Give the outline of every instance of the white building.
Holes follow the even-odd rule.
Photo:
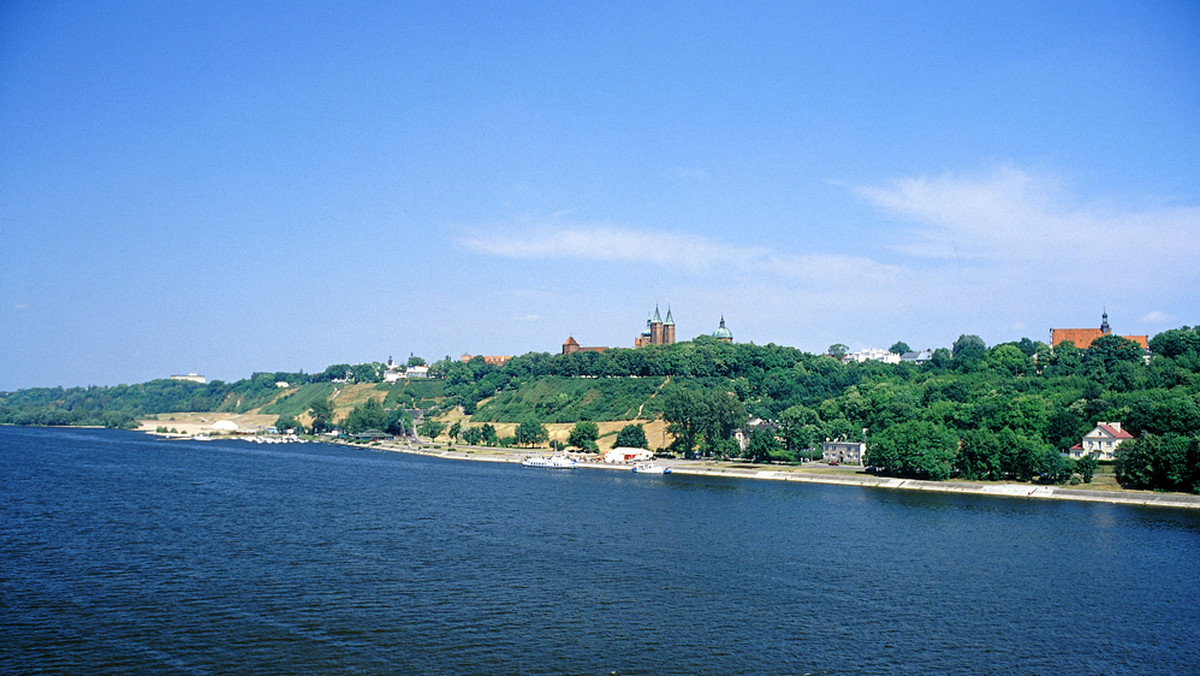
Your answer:
[[[174,375],[170,376],[170,380],[175,380],[192,382],[202,384],[206,383],[205,377],[194,372],[183,375]]]
[[[429,366],[409,366],[403,376],[408,379],[425,379],[429,377]]]
[[[933,352],[930,348],[923,350],[906,352],[900,356],[901,361],[907,363],[921,364],[931,360]]]
[[[861,442],[837,441],[826,440],[822,445],[822,461],[826,463],[836,462],[842,464],[862,465],[866,449],[866,444]]]
[[[870,348],[846,354],[842,360],[844,363],[873,361],[878,361],[893,364],[900,363],[900,356],[889,351],[877,348]]]
[[[1115,459],[1115,449],[1124,440],[1133,439],[1132,435],[1122,429],[1120,422],[1098,422],[1095,428],[1090,432],[1082,437],[1081,443],[1074,446],[1068,451],[1068,455],[1073,458],[1078,458],[1089,455],[1099,460],[1111,461]]]
[[[604,453],[604,463],[623,463],[649,461],[653,459],[653,453],[648,450],[640,448],[624,447],[616,447]]]

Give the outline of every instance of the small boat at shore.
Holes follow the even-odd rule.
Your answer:
[[[575,460],[563,454],[556,454],[549,457],[539,456],[529,457],[521,461],[523,465],[529,467],[537,467],[555,469],[567,469],[574,468],[577,464]]]
[[[653,474],[670,474],[672,471],[670,467],[659,465],[652,463],[644,463],[633,466],[631,470],[636,473]]]

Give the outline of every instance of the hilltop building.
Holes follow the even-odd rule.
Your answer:
[[[1102,322],[1098,329],[1079,328],[1075,329],[1059,329],[1051,328],[1051,347],[1055,347],[1063,342],[1070,342],[1080,349],[1088,349],[1094,340],[1102,336],[1112,334],[1108,321],[1108,316],[1106,310],[1102,313]],[[1144,349],[1148,349],[1148,337],[1144,335],[1127,335],[1122,337],[1135,342]]]
[[[868,348],[859,351],[847,353],[842,359],[843,363],[874,361],[892,364],[900,363],[902,356],[880,348]]]
[[[562,345],[562,355],[570,354],[583,351],[590,352],[603,352],[609,348],[607,347],[582,347],[573,337],[569,337]]]
[[[712,337],[721,342],[728,343],[733,343],[733,337],[731,331],[726,326],[724,317],[722,314],[720,321],[719,327],[712,333]]]
[[[675,343],[675,324],[669,307],[665,320],[661,318],[659,308],[656,306],[653,316],[647,320],[646,328],[635,340],[635,347],[642,347],[646,345],[669,345]]]
[[[486,364],[497,366],[502,366],[512,359],[512,355],[506,356],[488,356],[478,355],[483,359]],[[463,354],[460,359],[464,363],[468,363],[477,355]]]
[[[206,384],[206,377],[190,371],[188,374],[170,376],[170,380],[184,381],[197,383],[200,384]]]

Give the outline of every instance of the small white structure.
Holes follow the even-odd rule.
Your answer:
[[[852,464],[861,465],[866,451],[866,444],[861,442],[837,441],[826,440],[822,445],[822,461],[826,463]]]
[[[901,359],[900,355],[878,348],[869,348],[846,354],[842,360],[844,363],[873,361],[877,361],[894,364],[899,363]]]
[[[907,363],[922,364],[932,359],[933,350],[929,349],[906,352],[900,356],[901,361]]]
[[[409,366],[405,372],[404,377],[408,379],[427,379],[429,376],[429,366]]]
[[[180,375],[174,375],[170,376],[170,380],[175,380],[191,382],[202,384],[206,384],[206,379],[205,377],[194,372],[189,372],[188,374]]]
[[[239,428],[238,424],[231,420],[221,420],[213,423],[213,430],[218,432],[231,433],[237,432]]]
[[[1095,428],[1090,432],[1082,437],[1081,443],[1074,446],[1068,451],[1068,455],[1073,458],[1078,458],[1089,455],[1099,460],[1111,461],[1115,459],[1115,449],[1124,440],[1133,439],[1132,435],[1122,429],[1120,422],[1098,422]]]
[[[624,463],[650,461],[653,459],[653,453],[647,449],[627,447],[616,447],[604,453],[604,463]]]

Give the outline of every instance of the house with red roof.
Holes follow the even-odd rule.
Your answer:
[[[1121,428],[1121,422],[1098,422],[1095,428],[1090,432],[1082,437],[1081,443],[1070,448],[1068,453],[1071,458],[1079,458],[1089,454],[1099,460],[1112,461],[1117,447],[1122,441],[1134,438],[1131,434]]]

